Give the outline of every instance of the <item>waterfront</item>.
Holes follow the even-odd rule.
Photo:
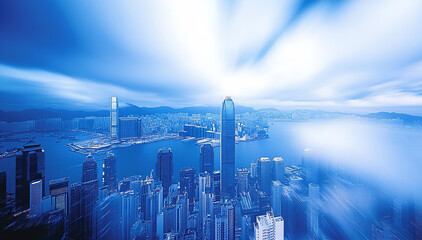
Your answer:
[[[309,146],[309,142],[303,141],[301,136],[310,129],[318,128],[317,122],[275,122],[270,125],[268,139],[248,142],[242,142],[236,145],[236,167],[250,167],[251,162],[262,156],[273,157],[280,156],[284,158],[287,165],[300,164],[303,149]],[[117,159],[117,171],[118,179],[134,175],[145,175],[155,168],[156,155],[159,148],[170,147],[174,155],[174,181],[179,179],[179,169],[190,167],[198,169],[198,164],[200,146],[196,145],[196,141],[183,141],[174,139],[113,149]],[[70,151],[66,144],[73,141],[66,139],[57,139],[60,134],[40,133],[31,133],[30,136],[35,137],[35,141],[41,143],[45,151],[46,181],[68,176],[71,183],[80,182],[82,173],[82,163],[86,156]],[[373,139],[391,139],[387,146],[380,147],[393,148],[402,155],[400,165],[411,170],[421,166],[420,147],[422,143],[421,129],[389,127],[380,125],[376,127],[370,126],[374,133]],[[0,159],[0,170],[6,170],[8,174],[7,179],[7,192],[14,192],[15,157]],[[21,147],[26,141],[2,142],[0,152],[13,147]],[[98,176],[101,180],[102,174],[103,157],[106,151],[94,155],[98,165]],[[89,133],[73,133],[62,133],[76,135],[79,140],[86,140],[96,135]],[[215,169],[219,169],[219,148],[215,148]],[[22,138],[29,134],[15,134],[15,138]],[[414,177],[412,171],[408,172],[408,178]]]

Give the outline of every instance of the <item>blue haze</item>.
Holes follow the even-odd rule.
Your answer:
[[[270,123],[269,138],[261,140],[236,144],[236,168],[245,167],[249,168],[252,161],[256,161],[260,157],[273,157],[280,156],[284,158],[287,165],[300,165],[303,149],[309,147],[305,142],[301,141],[298,137],[304,129],[319,127],[317,122],[277,122]],[[179,140],[169,140],[160,142],[132,146],[113,150],[117,158],[117,176],[119,180],[134,175],[148,175],[155,167],[155,163],[158,150],[163,147],[171,147],[174,157],[174,173],[173,182],[179,181],[179,169],[193,167],[198,173],[199,165],[199,155],[200,147],[193,142],[183,142]],[[391,168],[387,165],[391,163],[402,167],[406,172],[396,171],[389,181],[402,180],[397,183],[408,182],[407,190],[416,191],[422,195],[422,191],[411,186],[417,186],[420,178],[416,171],[422,164],[422,160],[419,147],[422,143],[422,130],[418,128],[401,128],[379,125],[374,125],[373,139],[387,139],[382,147],[385,151],[393,149],[401,154],[401,158],[386,161],[385,169]],[[67,140],[57,143],[57,137],[42,136],[49,133],[38,133],[31,136],[37,136],[36,140],[41,144],[46,153],[46,181],[68,176],[71,183],[81,182],[82,163],[86,156],[68,150],[66,146]],[[7,192],[14,192],[15,157],[0,160],[0,171],[6,170],[8,174],[7,179]],[[105,153],[101,153],[94,156],[98,165],[98,179],[102,182],[102,166]],[[0,153],[9,148],[22,146],[25,142],[2,142]],[[379,182],[372,183],[382,185],[385,179],[379,179],[374,168],[371,174],[362,177]],[[219,148],[215,148],[214,159],[215,170],[219,170],[220,164]],[[362,164],[361,169],[366,169],[371,163]],[[89,137],[84,132],[84,138]],[[23,133],[15,136],[25,136]],[[415,180],[409,182],[408,178]],[[394,160],[400,162],[390,162]],[[77,136],[82,139],[82,136]]]

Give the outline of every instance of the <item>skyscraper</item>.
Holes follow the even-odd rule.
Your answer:
[[[140,138],[142,136],[141,127],[141,119],[136,117],[120,117],[119,120],[119,134],[118,134],[120,139]]]
[[[255,239],[258,240],[283,240],[284,238],[284,221],[282,217],[274,217],[271,211],[266,213],[268,214],[260,216],[257,216],[257,220],[255,224],[254,225],[255,235]]]
[[[221,193],[221,186],[220,182],[221,178],[220,175],[220,171],[214,171],[213,182],[213,183],[214,201],[216,202],[220,201]]]
[[[319,169],[318,160],[316,157],[314,152],[310,149],[304,149],[302,160],[302,166],[304,170],[305,176],[308,183],[314,183],[318,184],[319,182]]]
[[[272,180],[274,181],[278,181],[283,182],[284,176],[284,161],[282,157],[277,157],[273,158],[273,176]]]
[[[82,198],[81,200],[82,194],[82,186],[80,183],[76,183],[71,185],[70,194],[70,215],[69,230],[69,234],[72,239],[81,239],[82,237]]]
[[[116,170],[117,172],[116,162],[116,158],[114,154],[110,152],[104,157],[103,172],[103,182],[104,186],[107,186],[108,192],[111,193],[115,192],[117,189],[117,175]]]
[[[215,221],[215,238],[219,240],[234,240],[235,238],[235,209],[232,203],[227,201],[221,206],[221,213],[216,216]]]
[[[82,223],[83,232],[82,239],[91,239],[93,235],[93,225],[92,227],[93,219],[93,211],[96,203],[98,199],[99,191],[98,187],[97,168],[97,164],[94,158],[89,154],[83,164],[82,183],[82,199],[81,203]]]
[[[95,234],[95,239],[108,240],[115,240],[121,239],[121,222],[122,198],[119,193],[114,193],[99,202],[95,208],[94,215],[96,233]]]
[[[201,146],[200,151],[200,172],[207,172],[212,174],[214,170],[214,149],[212,145],[208,143]]]
[[[199,208],[199,214],[198,212],[199,222],[198,231],[200,235],[203,230],[204,225],[203,224],[203,220],[207,215],[208,211],[207,206],[206,195],[211,189],[211,177],[210,173],[200,173],[198,177],[198,188]]]
[[[110,131],[111,137],[118,137],[118,101],[117,97],[111,97],[111,101],[110,116]]]
[[[226,97],[222,103],[221,120],[220,158],[221,176],[221,193],[222,197],[230,198],[234,197],[235,193],[235,109],[233,101],[230,97]]]
[[[158,152],[157,156],[156,167],[156,176],[157,180],[162,182],[162,185],[164,193],[164,198],[167,197],[170,185],[172,184],[173,170],[173,154],[170,148],[161,148]]]
[[[30,183],[30,209],[29,214],[31,218],[39,217],[42,213],[42,189],[43,183],[42,185],[42,180],[35,180]]]
[[[135,196],[133,192],[134,191],[128,191],[126,192],[122,192],[121,195],[122,202],[121,209],[122,232],[122,239],[130,239],[130,235],[132,226],[136,221],[137,211],[136,213],[135,200]]]
[[[30,182],[37,180],[42,180],[42,196],[46,195],[45,194],[45,189],[44,185],[45,177],[45,155],[44,151],[41,147],[41,145],[33,141],[29,141],[28,143],[23,146],[23,150],[16,154],[16,208],[19,210],[24,210],[29,208],[29,200]]]
[[[269,158],[265,157],[261,157],[263,158],[258,159],[258,185],[260,190],[264,192],[269,196],[271,195],[271,189],[272,169],[272,162]]]
[[[55,198],[54,209],[60,209],[64,210],[64,213],[67,214],[68,212],[68,204],[69,200],[68,199],[69,183],[69,179],[70,178],[66,177],[65,178],[61,178],[56,180],[51,180],[49,183],[50,195]]]
[[[188,198],[187,193],[182,194],[178,196],[176,204],[176,232],[180,234],[184,234],[184,233],[187,228],[188,207]]]
[[[271,195],[271,208],[272,206],[274,216],[277,217],[281,216],[281,210],[282,192],[282,187],[283,187],[280,181],[272,181],[272,185],[271,190],[272,194]]]
[[[308,220],[308,224],[311,235],[312,233],[312,238],[316,239],[320,239],[319,232],[319,209],[320,187],[316,184],[314,183],[310,183],[308,188],[309,192],[308,201],[308,215],[307,213]]]
[[[195,194],[195,187],[196,189],[195,182],[195,171],[192,167],[188,169],[184,169],[180,170],[180,190],[181,194],[185,193],[185,192],[189,195],[187,195],[189,202],[189,212],[193,210]]]
[[[246,194],[248,191],[249,182],[248,184],[249,172],[250,171],[246,168],[240,168],[242,169],[237,169],[237,176],[238,182],[237,180],[238,189],[238,193],[241,194]]]

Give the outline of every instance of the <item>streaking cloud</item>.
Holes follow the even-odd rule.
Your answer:
[[[422,29],[422,4],[415,0],[405,2],[392,0],[384,1],[272,1],[187,1],[144,1],[108,2],[92,1],[88,3],[79,1],[31,5],[33,3],[2,3],[0,15],[0,78],[2,82],[0,89],[1,95],[18,99],[32,88],[44,90],[30,92],[42,99],[46,107],[50,107],[59,99],[69,107],[106,108],[108,96],[119,95],[121,101],[147,106],[168,105],[169,100],[175,106],[202,105],[217,105],[225,95],[233,96],[238,104],[256,107],[297,108],[319,108],[331,110],[361,111],[366,110],[397,110],[421,115],[422,97]],[[2,101],[1,109],[14,109],[18,106],[7,101]],[[21,108],[36,107],[38,104],[21,101]],[[93,93],[89,94],[87,89],[92,89]]]

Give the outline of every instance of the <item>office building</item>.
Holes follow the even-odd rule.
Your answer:
[[[100,240],[117,240],[121,239],[121,216],[122,206],[121,195],[117,193],[114,193],[104,199],[97,204],[94,211],[94,218],[95,234],[94,238]]]
[[[306,181],[309,183],[314,183],[318,184],[319,182],[319,169],[318,160],[315,156],[315,153],[310,149],[305,149],[303,153],[302,161],[302,165],[304,172]]]
[[[230,97],[226,97],[222,103],[221,120],[221,128],[220,151],[220,158],[221,190],[221,194],[223,198],[230,198],[234,197],[235,193],[235,107],[233,102]]]
[[[235,211],[234,207],[231,202],[226,201],[221,207],[220,209],[221,209],[220,213],[216,215],[215,220],[215,239],[222,240],[234,240],[235,238]]]
[[[70,211],[69,230],[69,234],[72,239],[82,239],[82,235],[83,231],[82,226],[82,193],[82,186],[80,183],[76,183],[71,185],[70,190]]]
[[[254,226],[255,239],[258,240],[283,240],[284,238],[284,221],[282,217],[274,217],[272,213],[267,211],[267,215],[257,216],[255,225]]]
[[[203,227],[202,223],[202,219],[207,216],[209,212],[207,206],[207,200],[206,195],[211,192],[211,185],[212,187],[211,180],[211,174],[209,173],[200,173],[198,179],[198,184],[199,184],[198,188],[199,208],[199,212],[198,216],[201,222],[200,227],[201,230]]]
[[[179,195],[177,199],[176,206],[176,227],[175,231],[180,234],[184,234],[187,228],[188,208],[188,198],[187,193],[182,194],[184,195]]]
[[[237,169],[237,185],[238,193],[241,194],[245,194],[248,192],[249,186],[248,188],[249,182],[248,184],[249,174],[249,170],[246,168],[240,168],[242,169]]]
[[[130,239],[131,230],[134,223],[136,222],[137,218],[136,206],[135,197],[133,191],[129,191],[121,193],[121,201],[122,199],[121,210],[122,234],[122,239]]]
[[[107,186],[107,190],[110,194],[116,191],[117,191],[117,173],[116,158],[114,154],[110,152],[104,157],[103,172],[103,182],[104,186]]]
[[[318,239],[320,238],[319,233],[319,208],[320,188],[317,184],[313,183],[310,183],[308,188],[309,192],[308,201],[308,224],[310,233],[314,239]]]
[[[263,192],[268,196],[272,195],[271,194],[272,168],[272,162],[269,158],[265,157],[261,157],[263,158],[258,159],[258,169],[257,167],[258,173],[258,183],[259,189]]]
[[[119,120],[119,133],[118,135],[120,139],[125,140],[125,139],[138,138],[142,137],[142,132],[141,119],[136,117],[120,117]]]
[[[281,216],[281,208],[282,200],[283,186],[280,181],[272,181],[271,192],[272,192],[271,197],[271,205],[273,212],[274,216],[277,217]]]
[[[207,172],[212,174],[214,171],[214,149],[212,145],[208,143],[201,146],[200,151],[200,172]]]
[[[284,178],[284,159],[281,157],[277,157],[273,158],[273,176],[272,180],[274,181],[278,181],[283,182]]]
[[[220,182],[221,178],[220,175],[220,171],[214,171],[213,178],[213,188],[214,198],[214,202],[219,202],[221,198],[221,186]]]
[[[118,133],[119,128],[118,123],[119,116],[118,115],[118,101],[117,97],[111,97],[110,117],[110,133],[111,137],[118,137]]]
[[[172,184],[173,170],[173,154],[170,148],[161,148],[158,153],[157,155],[156,168],[156,176],[157,180],[162,182],[162,185],[164,194],[164,198],[167,197],[169,190],[170,185]]]
[[[42,212],[43,214],[50,211],[54,211],[55,210],[56,202],[56,198],[49,195],[42,198]]]
[[[243,215],[242,218],[241,236],[241,239],[245,239],[243,240],[249,239],[252,231],[252,224],[251,217],[248,215]]]
[[[94,158],[89,154],[83,164],[82,181],[82,199],[81,203],[82,225],[83,230],[82,237],[84,239],[91,239],[93,235],[93,225],[92,227],[93,219],[93,211],[96,203],[98,199],[99,193],[97,173],[97,164]]]
[[[16,206],[17,210],[24,210],[29,208],[30,182],[37,180],[41,180],[42,186],[42,196],[45,196],[45,188],[44,184],[45,180],[45,155],[44,151],[41,147],[41,145],[32,141],[30,141],[24,145],[22,150],[16,154],[16,173],[15,198]]]
[[[50,196],[55,198],[54,209],[59,209],[63,210],[66,215],[68,214],[68,208],[69,200],[68,196],[69,192],[69,179],[70,178],[66,177],[65,178],[61,178],[56,180],[51,180],[49,183]]]
[[[40,216],[42,213],[42,186],[43,188],[42,180],[35,180],[30,183],[30,205],[29,214],[31,218],[35,218]]]
[[[189,205],[189,212],[191,212],[192,211],[194,206],[195,192],[196,187],[195,182],[195,171],[192,167],[188,169],[184,169],[180,170],[179,174],[180,176],[180,193],[182,194],[186,192],[187,194]]]

